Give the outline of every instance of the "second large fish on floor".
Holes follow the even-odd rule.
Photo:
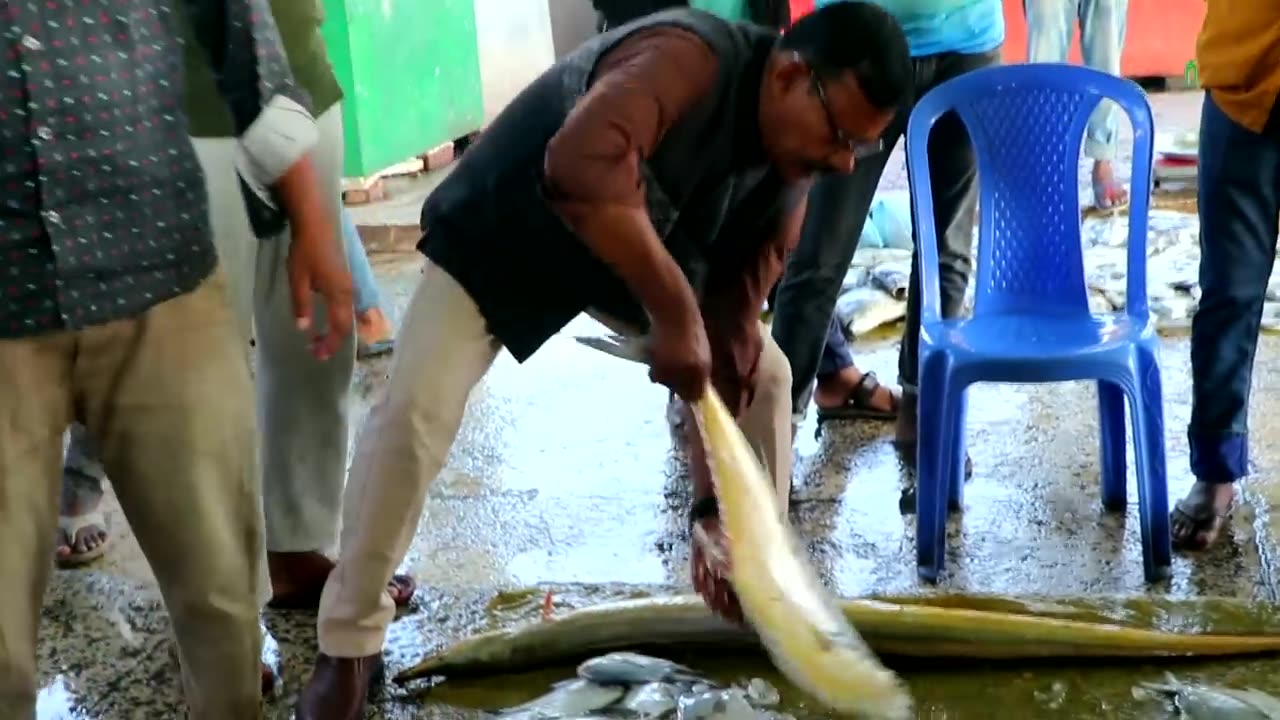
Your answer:
[[[845,616],[858,627],[871,648],[881,655],[942,660],[1050,660],[1096,664],[1098,659],[1135,660],[1280,654],[1280,635],[1178,633],[1121,625],[1091,611],[1074,612],[1068,603],[1037,608],[994,598],[937,597],[845,600],[838,603]],[[715,654],[758,645],[758,640],[748,631],[729,624],[711,614],[695,595],[618,601],[571,611],[552,619],[474,635],[433,654],[397,677],[398,682],[433,676],[472,676],[536,669],[611,651],[647,648],[667,650],[707,648]],[[1198,607],[1174,603],[1159,607],[1169,614],[1195,617]]]

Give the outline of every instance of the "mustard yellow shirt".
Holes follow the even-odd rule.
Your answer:
[[[1238,123],[1256,132],[1262,132],[1280,93],[1280,0],[1206,0],[1207,11],[1197,43],[1197,72],[1201,86],[1207,89],[1224,113]]]

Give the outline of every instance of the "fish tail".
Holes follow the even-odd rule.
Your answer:
[[[444,665],[443,656],[439,655],[433,655],[426,658],[417,664],[397,674],[392,680],[396,685],[405,685],[412,681],[433,676],[439,674]]]

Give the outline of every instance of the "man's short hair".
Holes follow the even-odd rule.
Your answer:
[[[852,71],[869,103],[880,109],[897,108],[907,100],[913,85],[913,73],[908,44],[903,31],[896,19],[882,8],[871,3],[852,0],[846,0],[825,5],[796,21],[779,41],[780,50],[796,52],[823,80]]]

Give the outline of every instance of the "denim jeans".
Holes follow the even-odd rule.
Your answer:
[[[344,207],[342,211],[342,223],[343,241],[353,282],[354,298],[354,308],[357,313],[362,313],[378,307],[380,302],[376,281],[356,226],[348,210]]]
[[[1081,48],[1084,65],[1119,77],[1121,70],[1121,58],[1127,26],[1128,0],[1024,0],[1028,42],[1027,57],[1030,62],[1063,63],[1067,61],[1075,26],[1078,20],[1081,30]],[[1097,160],[1114,159],[1119,115],[1117,106],[1105,99],[1094,111],[1087,126],[1084,150],[1086,157]]]
[[[1192,472],[1199,481],[1227,484],[1248,474],[1248,409],[1252,373],[1267,285],[1275,260],[1280,209],[1280,132],[1269,131],[1280,124],[1280,108],[1273,110],[1268,135],[1260,135],[1233,122],[1219,108],[1208,93],[1203,101],[1200,136],[1198,193],[1201,257],[1198,275],[1202,296],[1192,323],[1191,352],[1193,383],[1193,406],[1188,434]]]
[[[850,367],[855,365],[854,359],[847,340],[837,318],[832,317],[817,369],[817,379],[833,376]]]
[[[789,260],[777,294],[772,334],[792,364],[794,413],[800,417],[804,413],[830,328],[836,300],[845,274],[856,251],[859,236],[890,153],[886,152],[860,161],[851,174],[821,177],[810,192],[800,242]],[[952,318],[962,309],[971,266],[972,235],[976,204],[976,161],[968,134],[958,116],[947,115],[936,124],[928,146],[936,222],[939,229],[941,291],[944,314]],[[972,54],[948,53],[914,58],[914,98],[918,98],[940,83],[979,68],[999,63],[999,50]],[[918,349],[920,318],[917,258],[913,258],[906,323],[899,360],[899,383],[913,391],[918,374]],[[902,107],[883,136],[887,148],[892,148],[904,132],[912,106]]]

